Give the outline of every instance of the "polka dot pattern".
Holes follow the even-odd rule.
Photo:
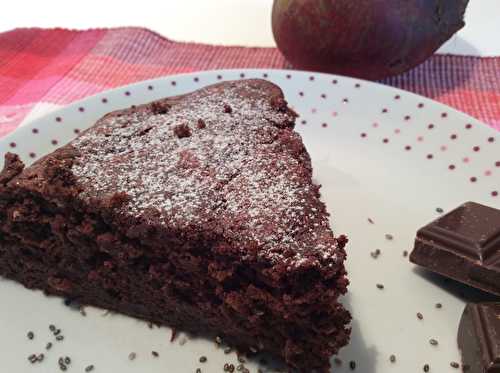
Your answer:
[[[431,139],[437,136],[442,136],[443,129],[439,124],[431,123],[424,124],[420,122],[422,114],[416,115],[410,112],[400,117],[400,122],[411,123],[403,136],[400,128],[394,128],[390,129],[390,133],[387,132],[386,124],[381,121],[372,122],[365,132],[360,132],[360,138],[364,139],[369,137],[369,132],[376,130],[384,137],[378,137],[382,144],[388,144],[392,142],[391,137],[386,134],[392,134],[392,136],[399,136],[403,139],[411,133],[415,133],[415,129],[419,128],[421,132],[422,126],[430,132],[428,141],[424,142],[424,136],[420,135],[414,137],[415,143],[423,143],[417,150],[416,154],[422,152],[426,149],[435,152],[423,153],[424,157],[428,159],[443,158],[449,150],[448,147],[452,144],[442,144],[432,150],[428,144],[432,144],[435,140]],[[361,82],[354,81],[349,84],[340,84],[343,80],[335,78],[328,81],[332,86],[338,86],[338,88],[331,88],[331,93],[327,89],[319,92],[312,96],[307,94],[314,92],[312,88],[305,88],[298,92],[298,98],[304,98],[304,100],[313,100],[313,97],[319,98],[317,102],[318,107],[310,107],[310,113],[321,119],[324,112],[324,106],[331,106],[335,99],[342,93],[347,94],[339,99],[341,104],[350,104],[352,98],[349,92],[354,94],[355,90],[361,92],[365,90],[365,85]],[[398,107],[393,108],[394,115],[389,115],[391,111],[388,106],[379,106],[380,114],[388,114],[387,118],[391,121],[395,120],[394,116],[397,112],[401,113],[400,105],[408,105],[408,100],[403,92],[394,94],[388,98],[393,100],[393,104]],[[494,144],[497,139],[493,136],[485,136],[482,144],[480,143],[474,144],[469,148],[471,154],[478,153],[488,153],[487,144]],[[166,83],[172,87],[176,87],[189,80],[193,83],[198,83],[201,81],[200,76],[192,76],[185,80],[181,79],[178,80],[166,79]],[[305,78],[312,86],[322,84],[322,76],[310,75],[306,75]],[[447,135],[450,141],[459,144],[462,142],[467,141],[467,137],[459,138],[459,132],[452,132]],[[354,110],[350,108],[343,109],[339,107],[339,111],[330,109],[329,112],[332,118],[338,118],[342,120],[342,114],[344,110]],[[296,80],[290,71],[281,75],[281,79],[287,80],[291,82],[295,81],[299,81],[304,78],[298,76]],[[232,74],[232,78],[238,77],[242,79],[255,77],[245,71],[241,71]],[[416,102],[413,107],[420,113],[425,113],[426,104],[423,102]],[[147,83],[142,86],[143,91],[138,92],[144,95],[144,90],[149,91],[156,91],[155,84]],[[476,131],[474,123],[467,122],[462,124],[462,128],[468,131]],[[316,119],[319,128],[327,130],[331,127],[330,123]],[[65,127],[63,115],[58,115],[53,117],[53,121],[60,124]],[[222,74],[214,74],[215,80],[231,79],[230,73],[226,77]],[[132,88],[127,90],[121,91],[124,96],[132,98],[134,91]],[[441,119],[446,119],[452,115],[446,111],[441,111],[438,114]],[[109,97],[101,97],[96,100],[103,104],[109,104]],[[87,108],[83,105],[76,107],[77,111],[83,114],[87,112]],[[69,128],[75,137],[81,133],[80,128]],[[270,73],[261,71],[260,76],[265,79],[272,78]],[[56,138],[52,138],[49,143],[53,146],[57,146],[61,142]],[[471,163],[469,156],[464,154],[461,161],[465,164]],[[403,145],[403,150],[407,152],[413,149],[412,144]],[[32,158],[36,157],[37,151],[31,151],[24,153]],[[477,183],[477,176],[467,176],[470,182]],[[31,131],[33,135],[39,134],[39,129],[34,127]],[[448,170],[456,170],[455,164],[448,164]],[[494,161],[494,168],[500,168],[500,161]],[[304,126],[307,124],[307,119],[302,119],[299,123]],[[17,148],[17,144],[13,142],[8,145],[12,148]],[[491,170],[484,171],[485,176],[491,175]],[[297,111],[303,113],[304,109],[299,105]],[[478,161],[474,157],[474,165]],[[74,123],[71,120],[67,123]],[[312,129],[315,123],[312,123]],[[450,155],[453,153],[450,149]],[[454,146],[453,151],[457,148]],[[132,103],[131,107],[135,107]]]

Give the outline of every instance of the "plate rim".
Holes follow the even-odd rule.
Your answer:
[[[261,73],[275,73],[312,75],[328,79],[333,79],[338,78],[354,82],[362,83],[369,86],[380,88],[398,93],[404,93],[414,98],[418,98],[422,101],[426,101],[444,108],[448,111],[470,120],[474,120],[483,130],[487,130],[493,134],[498,134],[499,132],[486,123],[468,114],[453,107],[428,97],[403,89],[381,83],[342,75],[303,70],[283,69],[244,68],[240,69],[235,68],[233,69],[218,69],[195,71],[161,76],[154,78],[142,80],[108,89],[85,97],[60,107],[44,114],[25,123],[19,125],[12,131],[6,135],[0,138],[0,147],[8,144],[14,138],[18,136],[33,124],[45,120],[56,113],[80,105],[85,102],[106,95],[112,92],[129,88],[131,89],[146,84],[177,77],[200,76],[204,76],[225,73],[248,72]],[[240,79],[256,79],[271,80],[265,77],[254,77],[250,76]],[[223,77],[220,82],[227,81],[236,79],[226,79]],[[452,127],[458,125],[451,123]],[[207,86],[201,85],[200,88]]]

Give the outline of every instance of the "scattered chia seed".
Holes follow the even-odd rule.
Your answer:
[[[354,361],[350,361],[349,365],[351,370],[355,370],[356,368],[356,362]]]
[[[62,358],[60,358],[59,363],[59,367],[61,371],[66,371],[67,369],[67,367],[62,360]]]
[[[242,373],[250,373],[249,369],[245,368],[243,368]]]
[[[52,333],[53,332],[56,330],[56,327],[52,324],[49,325],[49,329]]]
[[[242,370],[246,368],[244,366],[243,364],[239,364],[236,368],[237,371],[244,371]]]
[[[94,370],[94,365],[88,365],[85,369],[85,371],[86,373],[91,372]]]
[[[238,362],[243,363],[245,363],[246,362],[244,358],[244,357],[238,354],[237,357]]]
[[[46,345],[45,349],[48,350],[50,350],[52,347],[52,342],[48,342]]]
[[[202,363],[203,363],[207,362],[207,358],[206,356],[202,356],[199,358],[199,362]]]
[[[28,361],[32,364],[36,362],[37,360],[37,356],[34,354],[32,354],[28,356]]]
[[[202,373],[202,370],[199,368],[197,368],[195,373]]]
[[[224,353],[227,354],[231,353],[232,352],[232,348],[231,347],[227,347],[224,349]]]
[[[424,317],[423,317],[422,313],[419,312],[416,314],[418,319],[421,320],[423,320]]]
[[[64,340],[64,336],[62,335],[57,335],[56,338],[57,341],[61,341]]]
[[[54,335],[56,336],[60,334],[61,332],[61,330],[59,329],[55,329],[53,332]]]
[[[342,360],[339,358],[334,358],[334,362],[337,366],[341,366],[342,364]]]
[[[215,337],[215,342],[217,345],[221,345],[222,343],[222,338],[218,336]]]
[[[374,221],[370,218],[367,219],[370,224],[375,224]]]
[[[66,356],[64,359],[64,363],[67,365],[71,364],[71,360],[70,357]]]
[[[435,307],[438,309],[441,309],[443,307],[441,303],[436,303]]]
[[[61,356],[58,360],[58,364],[60,365],[64,365],[64,358],[62,357]]]
[[[159,357],[159,353],[156,351],[152,351],[151,353],[153,357]]]
[[[429,364],[425,364],[423,367],[423,371],[425,372],[429,372],[430,371],[430,367]]]
[[[408,251],[404,250],[403,252],[403,256],[406,257],[408,256]]]
[[[460,366],[460,364],[456,362],[451,362],[450,365],[452,368],[458,369]]]
[[[375,259],[376,259],[380,256],[381,252],[379,249],[374,250],[376,251],[370,253],[371,257]]]
[[[396,356],[393,354],[391,354],[389,359],[391,363],[395,363],[396,361]]]
[[[384,285],[382,284],[376,284],[376,287],[381,290],[385,289],[384,288]]]
[[[135,352],[131,352],[130,354],[129,352],[128,359],[131,361],[135,360],[136,356],[137,356]]]
[[[42,362],[44,359],[45,355],[42,353],[37,356],[37,360],[38,362]]]
[[[388,240],[393,240],[394,239],[393,235],[389,234],[385,234],[385,238]]]
[[[431,345],[436,346],[438,345],[438,341],[435,339],[430,339],[429,342]]]
[[[31,331],[30,330],[27,334],[28,339],[33,340],[34,338],[34,333]]]
[[[225,363],[223,368],[225,372],[229,371],[229,364],[227,363]]]
[[[436,208],[436,212],[440,214],[444,212],[444,210],[442,208],[438,207]]]

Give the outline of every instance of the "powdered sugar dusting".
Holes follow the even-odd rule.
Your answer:
[[[270,88],[276,92],[276,87],[267,82],[251,80],[243,80],[229,84],[212,86],[175,101],[167,113],[154,115],[146,111],[129,112],[121,116],[109,116],[101,120],[95,127],[72,142],[80,155],[71,169],[85,189],[82,198],[110,195],[124,191],[130,198],[123,208],[125,213],[140,217],[150,208],[160,212],[159,223],[177,229],[216,223],[225,239],[246,246],[257,247],[260,255],[270,260],[284,260],[290,266],[311,265],[313,261],[336,260],[337,249],[322,205],[316,198],[317,188],[311,184],[310,162],[299,135],[289,128],[280,128],[284,122],[293,122],[294,118],[290,112],[277,110],[271,103]]]

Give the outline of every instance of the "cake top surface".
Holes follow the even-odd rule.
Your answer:
[[[296,114],[288,108],[280,88],[264,80],[242,80],[216,84],[188,94],[109,114],[69,144],[78,154],[70,168],[82,190],[78,198],[89,201],[120,193],[126,196],[126,201],[120,207],[120,213],[140,219],[152,211],[157,212],[156,222],[174,231],[183,231],[205,227],[216,230],[226,241],[254,248],[262,256],[272,261],[283,260],[289,265],[299,266],[344,261],[343,253],[329,228],[328,215],[319,197],[318,187],[312,183],[310,159],[300,137],[293,129]]]

